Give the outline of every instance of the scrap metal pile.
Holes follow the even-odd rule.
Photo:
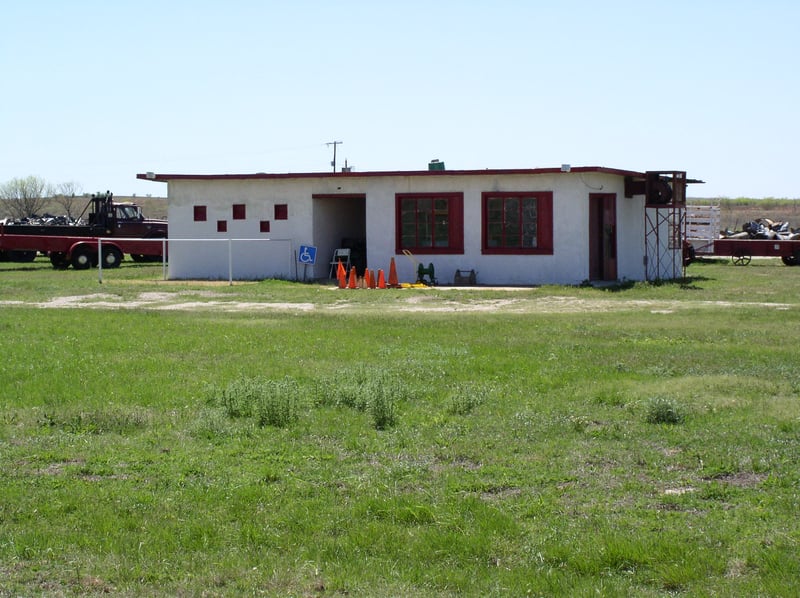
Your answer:
[[[793,240],[800,239],[800,229],[792,229],[788,222],[776,222],[767,218],[759,218],[744,224],[741,231],[723,231],[720,238],[725,239],[755,239],[778,240]]]
[[[82,220],[77,220],[66,215],[58,216],[54,216],[47,213],[42,216],[33,216],[21,219],[15,218],[7,218],[0,220],[0,224],[13,225],[24,225],[47,226],[63,226],[67,225],[74,226],[78,226],[86,223]]]

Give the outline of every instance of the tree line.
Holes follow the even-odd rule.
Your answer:
[[[67,216],[72,217],[76,206],[80,206],[83,197],[82,190],[79,184],[71,181],[57,184],[52,184],[39,177],[33,175],[23,178],[15,178],[0,185],[0,217],[9,217],[17,219],[24,219],[39,215],[46,206],[54,203],[64,210]]]

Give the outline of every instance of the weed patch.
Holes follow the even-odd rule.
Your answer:
[[[469,415],[482,404],[486,402],[491,390],[486,385],[470,383],[458,383],[453,385],[448,389],[447,408],[447,412],[452,415]]]
[[[653,424],[667,424],[674,425],[683,423],[685,419],[685,415],[681,407],[673,400],[662,397],[656,397],[651,399],[647,402],[646,413],[646,422]]]
[[[213,387],[207,390],[209,402],[222,408],[230,419],[254,418],[259,426],[287,427],[297,421],[302,410],[316,406],[348,408],[369,414],[376,431],[396,426],[398,403],[409,398],[400,379],[393,373],[380,371],[374,375],[366,375],[362,369],[357,375],[332,381],[307,381],[301,384],[294,379],[287,377],[277,380],[260,377],[251,378],[239,377],[221,389]],[[220,428],[219,422],[207,418],[206,433]]]
[[[295,381],[287,377],[277,380],[273,380],[260,377],[250,378],[242,377],[234,380],[222,389],[210,388],[210,403],[220,405],[229,418],[255,418],[259,426],[287,427],[297,420],[304,401],[300,388]]]
[[[393,370],[357,367],[346,371],[330,380],[316,382],[316,400],[318,405],[348,408],[368,413],[376,430],[383,430],[396,426],[398,419],[398,407],[401,402],[412,401],[416,395],[415,389]]]
[[[51,408],[41,414],[39,424],[44,427],[56,429],[74,434],[128,434],[146,429],[150,425],[152,417],[148,411],[139,408],[109,407],[90,411]]]

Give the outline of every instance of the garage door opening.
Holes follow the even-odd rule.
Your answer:
[[[366,233],[366,194],[314,194],[313,199],[313,237],[318,250],[318,258],[315,273],[316,277],[323,278],[329,276],[329,262],[337,248],[349,248],[351,265],[355,267],[360,277],[367,266]]]

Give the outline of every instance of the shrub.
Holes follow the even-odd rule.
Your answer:
[[[229,418],[255,417],[260,426],[270,426],[283,427],[297,420],[301,401],[301,394],[298,385],[291,379],[272,380],[258,377],[259,378],[238,378],[230,383],[224,389],[211,389],[211,402],[222,407]]]
[[[488,395],[488,391],[484,386],[471,384],[457,384],[451,387],[447,408],[447,412],[452,415],[467,415],[473,412],[479,406],[484,403]]]
[[[397,424],[397,403],[412,393],[396,374],[387,370],[372,370],[362,367],[357,367],[342,374],[333,382],[318,382],[314,392],[316,404],[326,406],[345,407],[367,413],[371,416],[375,429],[384,430]]]
[[[384,430],[395,425],[397,420],[396,411],[396,404],[399,392],[399,381],[391,377],[387,379],[372,381],[366,384],[363,389],[366,395],[368,409],[372,419],[374,427],[378,430]]]
[[[253,407],[258,395],[257,385],[252,378],[239,378],[229,383],[227,387],[220,389],[214,388],[210,389],[212,403],[220,405],[224,410],[228,417],[232,418],[249,417],[253,415]]]
[[[262,380],[259,384],[259,389],[255,410],[259,426],[285,427],[298,419],[301,400],[300,390],[296,382],[289,378],[285,378],[281,380]]]
[[[660,397],[650,399],[647,407],[646,422],[656,424],[679,424],[683,422],[685,417],[678,405],[673,401],[669,399]]]
[[[44,413],[40,420],[40,424],[49,427],[57,428],[73,434],[101,434],[114,433],[122,435],[145,429],[150,425],[152,417],[148,411],[139,408],[111,407],[92,411],[79,411],[75,412],[68,410],[58,412]]]
[[[362,411],[366,411],[368,402],[363,389],[374,376],[380,376],[381,372],[375,372],[361,365],[344,370],[337,374],[335,378],[331,380],[326,379],[316,383],[315,394],[317,404],[323,406],[346,407]]]

